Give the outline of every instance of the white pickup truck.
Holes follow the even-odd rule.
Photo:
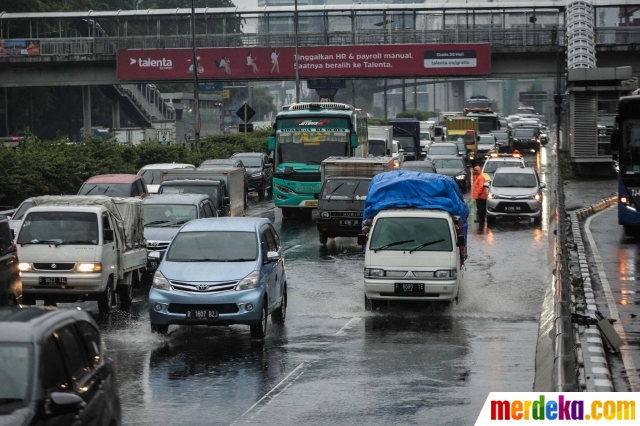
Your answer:
[[[146,263],[146,243],[144,237],[142,200],[135,198],[114,198],[103,196],[46,196],[33,198],[33,206],[26,214],[16,238],[20,270],[22,275],[24,304],[35,304],[36,300],[44,300],[45,304],[91,300],[97,300],[100,312],[108,312],[119,297],[122,306],[131,303],[133,283],[138,281]]]
[[[377,309],[384,302],[396,300],[423,301],[455,301],[463,281],[463,266],[466,254],[466,236],[468,209],[457,185],[451,178],[442,175],[400,171],[378,174],[372,179],[365,205],[363,229],[364,233],[358,236],[358,243],[366,246],[364,276],[365,310]]]

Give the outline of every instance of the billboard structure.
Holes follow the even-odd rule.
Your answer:
[[[491,70],[490,44],[429,44],[316,46],[299,48],[298,63],[300,77],[308,79],[333,77],[342,78],[399,78],[408,77],[489,75]],[[201,48],[196,51],[199,58],[198,70],[199,78],[210,80],[246,80],[261,79],[281,80],[295,78],[296,64],[295,51],[293,47],[278,48],[264,47],[244,47],[240,48]],[[191,49],[118,50],[118,78],[122,80],[188,80],[192,78],[193,56]]]

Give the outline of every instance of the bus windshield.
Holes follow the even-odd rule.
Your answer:
[[[317,132],[305,131],[291,131],[277,133],[277,164],[290,163],[319,164],[325,159],[330,156],[349,156],[350,147],[349,140],[349,133],[346,131],[321,131]]]

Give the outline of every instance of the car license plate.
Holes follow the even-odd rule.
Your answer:
[[[318,205],[318,201],[316,200],[308,200],[310,201],[305,201],[305,206],[310,207],[317,207]]]
[[[215,310],[187,310],[186,316],[188,320],[213,320],[218,319],[218,312]]]
[[[44,285],[66,285],[67,283],[67,278],[65,277],[38,277],[39,283],[39,284]]]
[[[340,220],[339,223],[340,226],[359,227],[360,225],[360,221],[358,220],[353,219],[351,220]]]
[[[505,208],[505,212],[519,212],[521,211],[521,207],[517,206],[513,206],[513,207],[506,206]]]
[[[395,294],[401,295],[424,294],[424,283],[395,283]]]

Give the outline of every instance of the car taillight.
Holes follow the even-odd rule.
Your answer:
[[[467,142],[469,141],[465,142],[465,145],[472,145],[475,143],[471,141],[472,142]]]
[[[11,245],[10,252],[15,253],[17,253],[17,247],[15,243],[12,243]]]

